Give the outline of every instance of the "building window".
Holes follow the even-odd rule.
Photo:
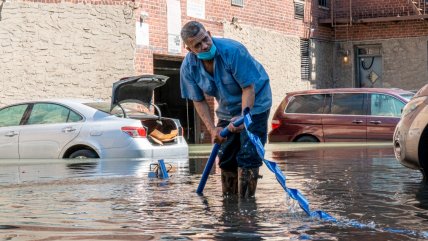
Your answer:
[[[318,0],[318,4],[320,7],[324,7],[328,8],[328,0]]]
[[[300,43],[301,61],[301,79],[304,80],[309,80],[310,72],[310,64],[309,45],[309,40],[307,39],[300,39]]]
[[[236,6],[243,7],[244,5],[244,0],[231,0],[231,4],[232,6]]]
[[[304,2],[303,2],[299,0],[295,0],[294,2],[295,18],[296,19],[303,19],[304,17]]]

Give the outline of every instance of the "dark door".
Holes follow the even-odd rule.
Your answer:
[[[169,77],[165,85],[155,89],[154,94],[154,103],[161,109],[162,116],[179,119],[184,131],[183,135],[188,143],[192,144],[195,143],[199,143],[199,137],[196,133],[197,126],[199,122],[196,119],[195,111],[193,106],[193,102],[185,99],[181,98],[180,83],[180,68],[182,60],[166,56],[155,56],[154,63],[154,74],[164,75]]]
[[[324,139],[325,142],[366,142],[367,122],[366,115],[367,109],[366,105],[367,99],[367,94],[361,93],[337,93],[339,94],[326,95],[329,100],[330,104],[329,108],[324,116],[322,121],[323,125]]]
[[[383,87],[382,79],[383,73],[382,69],[382,65],[381,46],[366,46],[357,48],[357,80],[356,87],[369,87],[367,88],[376,87]]]

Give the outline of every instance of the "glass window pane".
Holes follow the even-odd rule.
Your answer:
[[[383,94],[372,94],[371,101],[371,115],[379,116],[400,117],[402,108],[403,108],[405,104],[399,100],[392,96]]]
[[[364,100],[365,94],[359,93],[342,93],[340,94],[334,94],[333,96],[331,108],[331,113],[334,114],[359,115],[363,115],[365,114],[364,107]]]
[[[324,95],[319,94],[316,94],[312,95],[300,95],[293,97],[293,98],[288,105],[286,111],[286,113],[299,113],[318,114],[322,114],[323,112],[324,100]]]
[[[15,126],[19,125],[24,113],[27,108],[27,104],[23,105],[12,106],[1,110],[0,111],[0,127],[11,126]]]
[[[70,111],[69,118],[68,116],[68,121],[66,122],[78,122],[82,120],[83,118],[79,115],[73,111]]]
[[[55,104],[46,103],[42,103],[40,104],[36,104],[34,105],[30,116],[28,122],[28,124],[40,124],[59,123],[63,123],[67,122],[67,120],[70,110],[62,106]]]

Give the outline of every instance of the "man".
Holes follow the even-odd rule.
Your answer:
[[[243,129],[243,125],[236,128],[229,123],[243,114],[245,108],[250,107],[253,123],[248,129],[254,134],[258,136],[264,145],[267,138],[267,124],[272,101],[272,96],[268,76],[262,65],[254,59],[242,44],[234,40],[223,38],[213,38],[200,22],[190,21],[184,25],[181,31],[181,36],[189,52],[182,63],[180,77],[181,94],[183,98],[191,99],[199,115],[209,131],[213,142],[222,144],[219,153],[219,163],[221,170],[222,187],[223,195],[237,194],[241,197],[254,197],[259,176],[259,167],[263,164],[263,160],[257,155],[256,149],[249,139],[247,133]],[[204,94],[215,97],[218,103],[216,114],[219,120],[216,127],[210,112],[209,107]],[[233,133],[225,139],[220,136],[221,130],[227,127]]]

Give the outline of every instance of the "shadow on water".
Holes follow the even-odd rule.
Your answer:
[[[0,240],[208,240],[362,240],[417,240],[422,232],[428,230],[428,187],[422,183],[420,173],[402,167],[395,159],[391,148],[351,148],[339,149],[330,148],[304,151],[272,151],[266,153],[266,158],[276,162],[287,177],[287,186],[299,189],[309,201],[312,209],[325,211],[338,219],[338,224],[309,219],[296,204],[287,197],[273,175],[264,165],[261,169],[261,175],[255,199],[247,200],[221,197],[220,171],[217,166],[213,168],[202,196],[197,196],[195,192],[208,157],[191,158],[184,160],[166,159],[165,163],[172,166],[168,179],[149,178],[150,166],[158,160],[119,159],[115,160],[15,160],[0,162]],[[383,231],[387,228],[415,231],[415,233],[402,233]],[[353,220],[367,225],[363,228],[357,228],[348,223]]]

